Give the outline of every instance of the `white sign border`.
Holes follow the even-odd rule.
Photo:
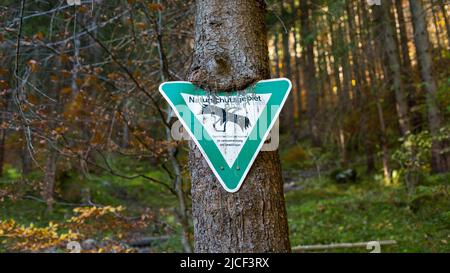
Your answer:
[[[286,80],[289,84],[288,89],[284,97],[265,134],[261,139],[261,143],[260,143],[242,176],[235,189],[228,188],[220,176],[215,169],[214,166],[198,141],[194,136],[190,129],[184,121],[174,104],[164,92],[162,87],[167,84],[192,84],[191,82],[185,81],[174,81],[162,83],[159,87],[159,91],[161,94],[169,104],[179,120],[201,152],[204,158],[207,162],[210,168],[222,186],[227,192],[231,193],[235,193],[239,191],[253,164],[259,154],[261,149],[265,142],[269,134],[276,122],[283,108],[286,101],[290,94],[292,88],[292,84],[290,80],[286,78],[279,78],[273,79],[259,81],[255,85],[259,83],[278,81]],[[269,107],[268,103],[265,107]]]

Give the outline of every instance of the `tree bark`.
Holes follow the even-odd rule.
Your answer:
[[[22,174],[23,176],[27,176],[32,170],[32,164],[31,159],[30,152],[28,148],[28,144],[26,140],[22,140],[21,143],[20,155],[22,167]]]
[[[237,0],[232,1],[204,0],[198,0],[196,10],[195,49],[190,74],[190,80],[199,87],[210,91],[215,90],[227,91],[244,89],[258,80],[268,75],[268,66],[269,61],[264,20],[264,15],[257,9],[262,9],[263,1]]]
[[[400,44],[402,60],[402,69],[403,81],[405,85],[405,90],[407,93],[409,109],[410,109],[410,116],[411,130],[414,131],[419,129],[423,123],[421,114],[419,111],[415,111],[411,110],[417,106],[420,96],[415,86],[414,80],[415,76],[415,70],[413,70],[409,47],[408,30],[403,8],[403,0],[395,0],[395,5],[398,22],[398,31],[400,35]]]
[[[54,196],[56,184],[57,156],[57,151],[53,147],[49,140],[48,143],[48,151],[44,171],[44,186],[42,194],[46,203],[47,207],[47,212],[52,214],[53,210],[55,201]]]
[[[442,119],[437,100],[437,85],[433,75],[431,48],[427,30],[427,23],[424,10],[420,0],[409,0],[413,20],[415,44],[417,53],[417,58],[420,68],[422,78],[427,95],[426,99],[428,115],[428,124],[433,140],[431,151],[432,155],[432,169],[436,172],[447,172],[450,168],[448,155],[442,154],[441,153],[446,147],[445,143],[438,140],[439,131],[442,125]]]
[[[365,69],[359,61],[362,59],[359,47],[360,40],[360,34],[355,19],[357,15],[354,6],[351,1],[347,1],[346,5],[348,28],[350,36],[352,40],[350,44],[352,60],[353,80],[354,78],[353,90],[354,98],[360,113],[360,128],[364,149],[366,156],[366,173],[372,173],[375,169],[375,161],[373,147],[370,135],[370,125],[369,121],[370,105],[368,102],[367,97],[363,89],[363,85],[366,79],[363,76]]]
[[[192,183],[192,208],[194,228],[195,251],[204,253],[237,252],[290,252],[290,247],[283,189],[283,182],[278,152],[260,152],[240,191],[233,194],[226,192],[215,177],[197,147],[191,141],[189,160]],[[193,63],[189,77],[190,81],[207,90],[218,91],[241,90],[258,81],[269,77],[269,63],[266,39],[265,18],[266,7],[264,0],[232,0],[228,1],[212,0],[196,0],[195,50]]]
[[[283,59],[283,71],[284,77],[291,79],[292,74],[291,67],[291,63],[290,40],[290,32],[291,28],[288,25],[288,31],[283,31],[282,34]],[[280,116],[281,124],[280,129],[282,133],[289,132],[292,127],[294,123],[294,100],[292,99],[287,100],[283,109]],[[288,13],[282,2],[281,4],[282,14],[284,18],[288,18]],[[293,143],[296,140],[291,137],[294,135],[290,135],[290,139]]]
[[[395,35],[394,23],[392,19],[391,9],[391,5],[389,1],[387,1],[377,8],[381,9],[383,26],[384,47],[388,63],[388,68],[391,74],[392,80],[392,88],[395,94],[396,102],[397,117],[402,135],[404,136],[411,131],[408,101],[407,96],[402,78],[402,73],[401,68],[400,57],[396,40]]]
[[[336,121],[337,119],[336,130],[337,142],[339,147],[340,153],[340,160],[343,166],[346,166],[348,162],[347,152],[346,137],[344,127],[344,111],[346,103],[340,77],[340,73],[341,53],[338,49],[339,44],[337,41],[334,27],[333,26],[333,21],[330,15],[328,19],[328,23],[331,39],[331,43],[333,59],[332,65],[333,69],[335,88],[338,99],[336,110]]]
[[[0,177],[3,177],[4,173],[5,153],[5,145],[6,135],[6,131],[5,129],[1,129],[0,132]],[[1,123],[4,121],[0,121]]]
[[[275,65],[275,69],[276,77],[279,78],[281,74],[280,67],[280,63],[279,46],[279,35],[277,32],[277,30],[275,30],[274,39],[274,45],[275,59],[274,57]]]
[[[438,21],[438,7],[433,3],[431,3],[430,6],[431,6],[430,9],[431,9],[433,25],[435,30],[435,37],[438,49],[443,49],[440,34],[441,32]]]
[[[301,35],[303,50],[302,60],[305,68],[304,71],[304,79],[305,77],[304,85],[306,92],[306,107],[309,131],[313,141],[316,146],[320,146],[319,131],[316,117],[318,101],[317,92],[317,87],[316,70],[314,52],[314,40],[311,36],[312,34],[310,13],[311,11],[311,3],[307,0],[300,0],[300,6],[301,14],[300,18],[301,22]]]
[[[181,241],[185,252],[190,253],[193,251],[189,237],[190,232],[189,217],[186,201],[186,195],[183,189],[184,184],[182,174],[182,169],[177,157],[178,151],[178,147],[175,146],[168,149],[168,158],[172,166],[172,169],[174,173],[174,185],[178,200],[178,204],[177,217],[182,228]],[[156,36],[158,53],[160,65],[160,76],[162,81],[164,82],[172,79],[169,69],[169,63],[163,43],[162,22],[162,14],[160,10],[154,24]],[[173,116],[173,112],[170,106],[167,106],[168,110],[167,109],[166,123],[169,124]],[[171,129],[167,126],[165,127],[166,133],[166,140],[171,141]]]
[[[392,173],[389,161],[390,157],[387,139],[387,128],[382,105],[382,94],[383,86],[380,82],[380,75],[377,75],[377,60],[376,56],[380,54],[380,40],[374,38],[379,36],[381,32],[380,22],[381,18],[380,16],[374,16],[372,22],[363,21],[363,25],[362,28],[366,30],[363,46],[363,51],[366,54],[363,59],[369,75],[371,93],[375,99],[378,119],[380,128],[379,133],[379,139],[382,152],[382,159],[384,179],[387,184],[391,184]],[[361,12],[360,14],[361,18],[370,18],[367,10],[361,7]],[[375,40],[375,44],[371,42]]]
[[[293,37],[294,59],[294,75],[295,73],[294,89],[297,95],[297,112],[296,110],[297,118],[297,125],[294,131],[293,135],[297,138],[299,129],[297,126],[301,126],[302,110],[302,103],[301,84],[300,65],[300,61],[298,51],[298,42],[297,35],[298,31],[296,19],[298,15],[298,9],[295,4],[295,0],[291,0],[291,7],[293,14],[293,20],[292,25]]]
[[[3,177],[4,173],[5,157],[6,146],[5,145],[7,133],[7,129],[3,128],[1,129],[0,130],[0,177]],[[3,127],[6,120],[5,116],[6,114],[4,113],[8,113],[9,109],[9,100],[8,95],[4,95],[4,97],[0,102],[2,113],[0,113],[0,126],[2,126]]]
[[[445,1],[443,0],[441,1],[440,1],[439,5],[444,21],[446,27],[447,41],[447,42],[450,47],[450,22],[448,18],[448,11],[446,10]]]

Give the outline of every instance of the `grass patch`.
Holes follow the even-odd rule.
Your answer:
[[[305,189],[287,193],[286,198],[292,246],[304,245],[359,242],[363,241],[386,240],[396,240],[399,245],[381,248],[385,252],[450,252],[450,200],[448,196],[448,187],[441,186],[425,186],[418,189],[418,194],[411,196],[406,195],[403,188],[392,188],[382,186],[375,182],[366,181],[353,185],[337,185],[330,181],[311,183]],[[368,252],[364,249],[347,249],[342,251]]]

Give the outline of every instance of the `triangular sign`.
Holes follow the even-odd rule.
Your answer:
[[[286,78],[260,81],[253,86],[242,91],[226,92],[209,92],[198,88],[189,82],[168,82],[161,84],[159,89],[161,93],[171,106],[180,121],[205,158],[213,172],[224,188],[229,192],[234,192],[238,191],[276,121],[292,87],[291,82]]]

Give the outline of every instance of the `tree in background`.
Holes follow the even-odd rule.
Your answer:
[[[433,71],[434,70],[431,53],[431,46],[429,40],[427,28],[426,14],[422,5],[421,0],[409,0],[412,16],[412,20],[414,28],[414,38],[417,55],[417,60],[420,67],[420,72],[423,82],[423,86],[426,92],[426,100],[429,130],[433,138],[432,149],[431,147],[432,159],[432,167],[435,172],[447,172],[450,168],[450,162],[446,142],[441,140],[439,136],[443,123],[440,109],[437,100],[437,85]]]

